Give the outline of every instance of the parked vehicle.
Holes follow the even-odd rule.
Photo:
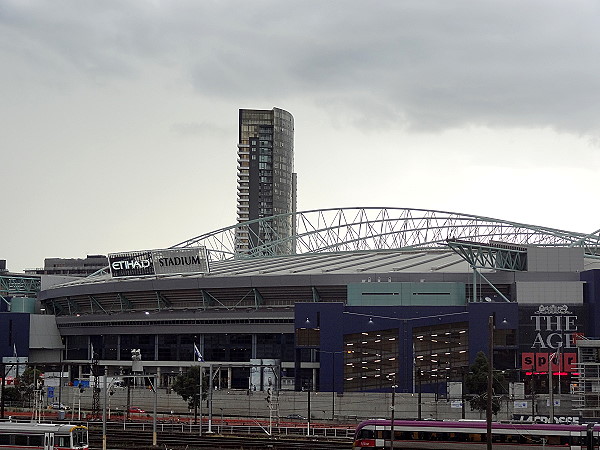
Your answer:
[[[145,410],[142,409],[138,407],[130,407],[128,410],[129,413],[145,413]]]
[[[285,417],[286,419],[297,420],[306,420],[306,417],[303,416],[299,414],[291,414]]]
[[[55,402],[50,405],[49,406],[50,409],[61,410],[66,410],[70,409],[69,407],[63,404],[58,402]]]

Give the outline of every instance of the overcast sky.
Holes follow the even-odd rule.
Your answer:
[[[0,132],[2,196],[0,255],[12,272],[43,265],[44,257],[73,257],[136,249],[161,248],[236,222],[237,109],[242,108],[270,109],[275,106],[293,113],[295,120],[295,169],[298,174],[298,210],[348,206],[410,207],[460,212],[583,232],[600,229],[600,210],[596,203],[600,162],[600,4],[597,0],[375,1],[192,0],[188,1],[0,0]]]

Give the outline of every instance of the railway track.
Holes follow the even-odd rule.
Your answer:
[[[196,434],[168,431],[159,431],[157,435],[157,448],[164,450],[190,450],[210,448],[224,450],[293,449],[330,450],[344,450],[351,449],[352,445],[351,439],[345,438],[334,438],[298,436],[286,436],[246,435],[242,436],[226,435],[206,435],[200,436]],[[113,450],[146,449],[152,448],[152,430],[127,430],[112,428],[107,431],[107,448]],[[89,431],[90,449],[102,449],[102,427],[91,427]]]

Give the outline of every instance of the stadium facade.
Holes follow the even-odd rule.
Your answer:
[[[208,266],[203,270],[128,275],[105,270],[87,278],[53,285],[44,277],[38,299],[43,310],[47,333],[53,339],[30,341],[27,357],[30,363],[67,365],[72,379],[87,376],[92,359],[109,375],[127,374],[133,369],[131,351],[139,348],[144,372],[160,374],[160,385],[167,386],[175,376],[200,359],[218,369],[218,384],[227,388],[263,389],[262,381],[252,381],[252,366],[277,365],[280,369],[279,383],[283,388],[344,392],[389,391],[395,382],[399,392],[445,392],[450,381],[461,381],[479,351],[487,352],[489,338],[488,319],[492,316],[496,327],[493,335],[494,365],[513,381],[525,381],[526,388],[543,391],[549,369],[557,373],[565,393],[576,381],[578,340],[599,335],[600,273],[598,235],[572,232],[450,212],[395,208],[344,208],[287,214],[241,223],[182,242],[169,249],[169,255],[205,248]],[[248,251],[236,252],[236,238],[242,233],[257,243]],[[292,217],[298,225],[297,233],[277,235],[277,222],[289,223]],[[268,239],[256,231],[267,223],[273,232]],[[549,367],[549,356],[559,351],[559,363]],[[281,248],[294,248],[294,254],[282,254]],[[41,324],[29,325],[40,335]]]

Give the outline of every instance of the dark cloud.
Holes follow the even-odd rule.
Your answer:
[[[40,69],[64,75],[70,69],[96,82],[116,78],[134,79],[157,65],[176,71],[203,96],[235,99],[237,103],[256,98],[298,98],[352,110],[355,123],[433,131],[468,125],[512,127],[548,127],[576,133],[596,133],[599,99],[600,32],[597,26],[600,4],[593,0],[568,2],[539,0],[525,2],[513,0],[482,1],[312,1],[302,2],[260,1],[144,2],[122,1],[102,2],[84,1],[4,2],[0,15],[0,37],[5,37],[3,48],[44,64]]]

